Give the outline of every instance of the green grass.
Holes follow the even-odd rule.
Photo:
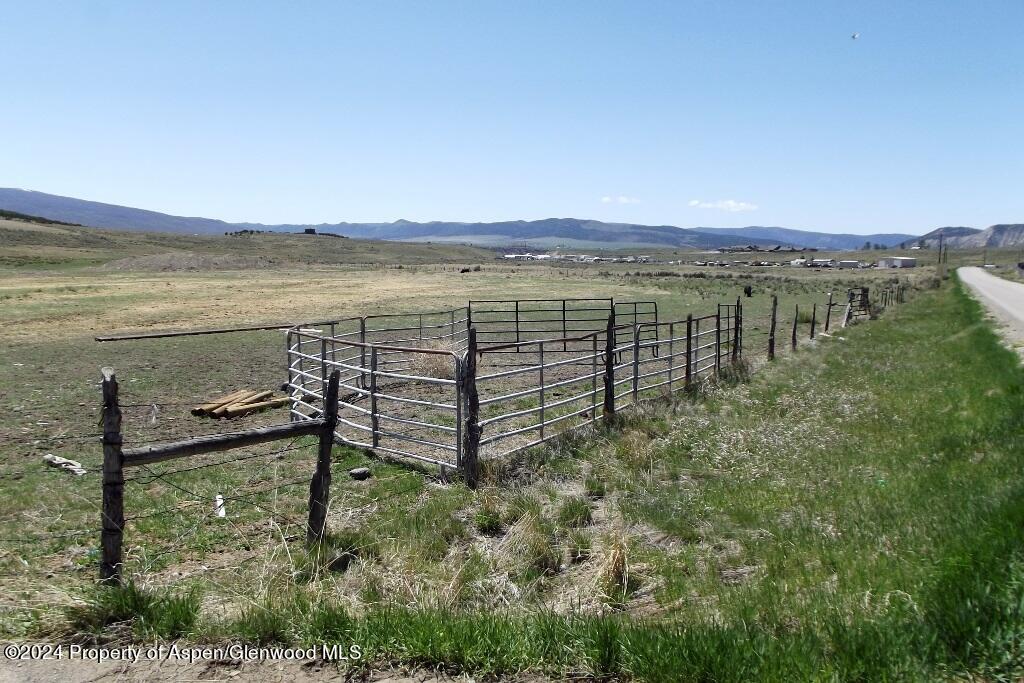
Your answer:
[[[624,525],[641,524],[665,533],[672,543],[653,545],[636,535],[592,534],[577,529],[587,498],[562,495],[557,484],[565,473],[503,498],[523,584],[538,587],[514,609],[410,607],[386,599],[356,610],[286,585],[231,618],[176,619],[171,626],[135,628],[135,634],[188,633],[266,643],[357,642],[371,661],[401,662],[483,675],[533,672],[647,680],[934,680],[940,678],[1014,679],[1024,673],[1024,481],[1024,398],[1021,369],[984,323],[976,303],[948,285],[877,321],[845,330],[844,339],[798,354],[731,388],[717,387],[704,401],[678,407],[675,415],[625,419],[622,431],[571,449],[572,457],[590,459],[611,482]],[[415,547],[419,536],[442,538],[448,553],[471,541],[449,515],[471,500],[454,489],[399,516],[409,528],[388,531]],[[568,550],[569,567],[585,567],[595,553],[601,561],[601,585],[615,613],[544,609],[544,585],[563,588],[576,570],[560,567],[560,544]],[[151,622],[149,602],[136,596],[115,610],[98,608],[91,627],[132,613]],[[485,581],[495,568],[473,550],[462,565],[474,581]],[[659,607],[641,617],[630,609],[649,586]],[[421,558],[442,562],[437,551]]]
[[[97,366],[118,366],[126,407],[126,442],[139,443],[225,427],[182,417],[191,402],[240,380],[270,387],[281,380],[280,336],[269,333],[99,346],[65,335],[0,347],[0,405],[6,412],[0,529],[4,538],[89,529],[85,538],[22,544],[0,541],[0,567],[9,577],[12,600],[0,612],[0,629],[8,638],[131,630],[132,637],[303,643],[355,640],[376,660],[498,675],[526,670],[562,677],[576,673],[645,679],[932,679],[972,672],[992,679],[1020,674],[1022,568],[1021,373],[997,343],[972,302],[948,286],[811,345],[803,325],[799,352],[790,355],[782,327],[779,362],[752,375],[748,366],[727,367],[724,379],[672,405],[656,401],[585,438],[567,437],[494,475],[493,488],[477,492],[347,449],[335,449],[329,539],[311,552],[304,547],[305,488],[315,457],[311,446],[250,467],[217,467],[179,475],[172,481],[198,493],[203,505],[255,476],[258,484],[301,479],[296,487],[253,498],[262,510],[229,503],[229,519],[194,526],[206,507],[146,518],[188,498],[160,480],[127,486],[129,568],[138,583],[121,591],[86,589],[95,573],[95,476],[75,478],[36,466],[45,451],[82,459],[94,474],[100,453],[90,440],[52,440],[56,435],[81,436],[94,430]],[[763,355],[763,316],[772,291],[803,306],[842,281],[737,274],[719,278],[600,277],[572,270],[575,288],[658,299],[663,315],[673,317],[733,296],[748,281],[756,286],[747,313],[749,358]],[[22,285],[5,290],[3,305],[59,322],[58,295],[85,315],[101,306],[90,279],[50,295]],[[56,579],[66,581],[80,609],[44,599]],[[145,421],[150,400],[180,401],[152,427]],[[615,539],[621,540],[628,574],[610,570]],[[358,465],[371,467],[371,479],[353,483],[343,472]]]
[[[558,511],[558,520],[562,526],[569,528],[575,528],[584,526],[590,523],[592,518],[592,508],[589,500],[580,496],[571,496],[563,499]]]

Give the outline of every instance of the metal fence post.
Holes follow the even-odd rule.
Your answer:
[[[332,363],[336,361],[336,323],[331,321],[330,326],[331,348],[330,356]]]
[[[517,344],[521,342],[520,331],[520,303],[518,299],[515,302],[515,320],[516,342]],[[516,347],[517,354],[520,350],[520,348]]]
[[[379,444],[379,421],[377,403],[377,376],[378,356],[376,347],[372,347],[371,350],[369,374],[370,380],[370,415],[372,434],[372,446],[376,448]]]
[[[544,369],[544,343],[542,341],[538,343],[538,350],[539,362],[538,366],[539,380],[539,416],[540,422],[539,429],[540,439],[544,440],[545,404],[545,392]]]
[[[359,378],[359,388],[366,389],[366,379],[365,375],[366,365],[366,346],[360,346],[360,366],[361,370]],[[359,343],[365,345],[366,343],[366,321],[365,317],[360,317],[359,321],[360,325],[359,334]]]
[[[615,326],[615,315],[613,310],[609,316],[606,329],[605,352],[605,365],[603,381],[604,387],[603,417],[606,423],[610,423],[614,420],[615,412],[615,386],[614,369],[615,337],[616,333]]]
[[[102,382],[103,470],[102,493],[100,582],[112,585],[121,585],[123,531],[125,523],[123,508],[123,492],[124,486],[121,426],[122,416],[119,406],[116,376],[112,368],[101,368]]]
[[[684,387],[689,389],[692,385],[693,348],[693,314],[688,314],[686,322],[686,359],[685,364]]]
[[[674,360],[673,356],[674,336],[674,323],[669,322],[669,329],[668,352],[668,388],[670,396],[673,390],[672,384],[673,382],[673,368]]]
[[[810,339],[815,339],[816,321],[816,315],[817,305],[815,301],[812,308],[812,315],[810,327]]]
[[[715,318],[716,325],[715,336],[715,373],[717,377],[720,374],[721,366],[721,304],[718,304],[718,307]]]
[[[833,307],[833,293],[829,292],[824,330],[828,334],[830,327],[831,312]]]
[[[326,400],[326,396],[329,380],[327,368],[327,339],[321,339],[321,394]],[[326,411],[326,406],[322,409]]]
[[[340,370],[334,370],[329,377],[327,389],[324,395],[325,404],[323,412],[324,422],[320,436],[316,469],[310,484],[307,538],[307,543],[314,543],[323,539],[326,529],[326,520],[329,502],[329,492],[331,480],[331,457],[337,423]]]
[[[598,398],[597,379],[598,371],[597,366],[598,348],[597,343],[598,337],[596,332],[592,337],[592,362],[591,366],[592,376],[592,406],[591,423],[597,420]]]
[[[775,356],[776,336],[778,299],[776,295],[772,295],[772,304],[770,322],[768,344],[768,360],[774,360]]]
[[[561,303],[562,311],[562,336],[564,340],[567,336],[567,323],[566,300],[562,299]],[[567,342],[563,341],[563,351],[567,351]]]
[[[477,485],[479,473],[478,454],[481,431],[479,424],[479,398],[476,385],[476,367],[477,347],[476,328],[470,327],[468,331],[468,345],[464,367],[464,381],[466,406],[465,415],[466,424],[463,433],[463,471],[468,487],[475,489]]]
[[[639,377],[640,371],[639,367],[640,353],[640,327],[637,323],[633,325],[632,364],[632,385],[633,403],[638,404]]]
[[[732,346],[731,351],[733,364],[737,362],[739,356],[740,338],[740,308],[741,304],[740,297],[737,297],[734,312],[733,327]]]
[[[295,409],[295,400],[296,390],[294,387],[295,381],[294,362],[292,359],[293,346],[292,342],[293,336],[293,332],[290,328],[286,334],[287,379],[287,389],[289,396],[292,400],[289,406],[289,421],[292,422],[296,420]]]
[[[456,380],[455,389],[455,410],[456,414],[455,437],[456,463],[456,469],[461,471],[463,464],[462,450],[463,416],[463,405],[465,390],[465,369],[462,360],[456,356],[454,359],[455,365],[455,376]]]

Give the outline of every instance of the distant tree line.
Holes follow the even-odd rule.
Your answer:
[[[0,218],[36,223],[44,223],[80,227],[85,227],[75,223],[65,222],[48,218],[24,214],[12,211],[0,209]]]

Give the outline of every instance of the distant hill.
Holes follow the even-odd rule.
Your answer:
[[[152,211],[11,188],[0,189],[0,208],[93,227],[188,234],[222,234],[246,229],[295,232],[310,228],[359,238],[419,242],[441,242],[464,243],[493,247],[515,245],[543,248],[590,249],[613,247],[648,247],[709,249],[736,245],[789,246],[825,249],[859,249],[868,241],[890,246],[918,238],[910,235],[894,234],[859,235],[833,234],[776,227],[714,228],[687,229],[669,225],[653,226],[570,218],[554,218],[532,221],[512,221],[485,223],[451,222],[414,222],[403,220],[387,223],[282,224],[232,223],[207,218],[175,216]]]
[[[15,220],[32,223],[43,224],[53,224],[71,226],[79,226],[79,224],[73,223],[68,223],[43,217],[25,214],[14,211],[0,209],[0,219]]]
[[[966,227],[944,227],[933,231],[919,238],[928,248],[937,248],[941,237],[944,243],[951,248],[1007,248],[1024,247],[1024,224],[997,224],[982,230]]]
[[[892,233],[870,234],[866,235],[822,233],[777,227],[764,227],[754,226],[742,228],[713,228],[699,227],[694,229],[700,232],[721,235],[734,235],[745,240],[755,240],[762,243],[767,242],[786,245],[790,244],[825,250],[859,250],[868,242],[890,247],[918,239],[915,235]]]

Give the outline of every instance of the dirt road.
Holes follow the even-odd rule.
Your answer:
[[[978,267],[960,267],[957,271],[960,278],[995,317],[1003,324],[1005,336],[1014,348],[1024,355],[1024,284],[1009,281],[993,275]]]

